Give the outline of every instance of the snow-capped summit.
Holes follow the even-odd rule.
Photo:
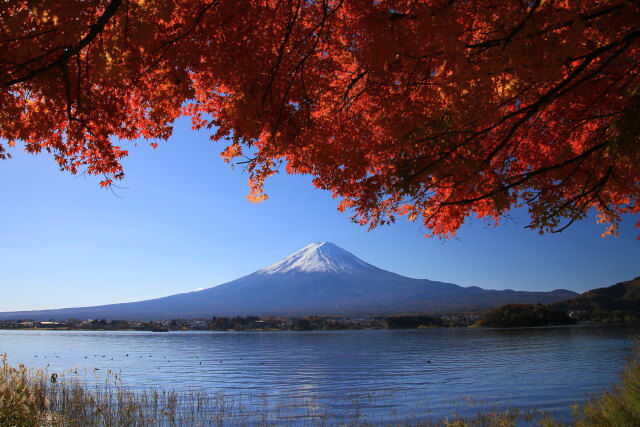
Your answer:
[[[549,292],[535,292],[483,290],[477,287],[463,287],[453,284],[405,277],[376,267],[361,260],[352,254],[327,241],[309,245],[279,262],[238,279],[196,292],[190,292],[144,301],[88,307],[69,308],[52,310],[0,313],[0,319],[34,319],[39,320],[76,318],[84,320],[94,318],[140,320],[153,320],[183,318],[210,318],[214,316],[278,315],[301,316],[313,314],[362,316],[414,312],[483,310],[510,303],[551,303],[575,297],[576,293],[564,290]]]
[[[379,270],[376,267],[361,260],[349,252],[329,242],[320,242],[311,244],[298,251],[284,259],[274,264],[259,270],[257,274],[281,274],[293,272],[322,272],[354,274],[359,272]]]

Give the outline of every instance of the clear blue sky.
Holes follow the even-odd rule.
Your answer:
[[[350,222],[348,216],[335,211],[337,202],[326,192],[313,188],[309,177],[277,175],[266,186],[270,200],[256,205],[245,200],[247,176],[238,168],[232,169],[218,157],[224,145],[209,141],[207,132],[192,132],[187,121],[179,121],[172,138],[153,151],[143,140],[137,147],[130,143],[130,156],[125,162],[126,177],[117,195],[99,188],[99,179],[60,172],[49,155],[32,156],[13,149],[13,159],[0,162],[1,226],[0,263],[1,311],[70,307],[142,300],[210,287],[238,278],[277,261],[312,242],[331,241],[374,265],[403,275],[493,289],[542,290],[565,288],[580,292],[640,276],[640,244],[632,217],[624,220],[621,237],[601,239],[602,227],[591,217],[560,234],[541,236],[522,227],[527,224],[526,212],[513,212],[514,221],[494,229],[474,220],[461,229],[456,240],[426,239],[421,225],[401,220],[395,225],[370,231]]]

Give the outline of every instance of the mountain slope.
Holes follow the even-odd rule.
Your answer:
[[[574,298],[554,304],[557,307],[566,310],[597,311],[640,311],[640,276],[631,280],[615,284],[611,286],[594,289],[586,292]]]
[[[0,319],[17,318],[45,319],[90,318],[123,319],[131,320],[206,317],[225,315],[296,315],[319,314],[359,315],[405,312],[418,312],[492,308],[507,303],[550,303],[574,297],[576,293],[564,290],[549,292],[527,292],[486,290],[476,287],[461,287],[453,284],[405,277],[376,267],[361,260],[347,251],[329,242],[311,244],[281,261],[239,279],[201,291],[175,295],[146,301],[90,307],[24,312],[0,313]]]

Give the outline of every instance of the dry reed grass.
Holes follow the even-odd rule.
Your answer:
[[[3,355],[0,376],[0,427],[55,426],[284,426],[324,426],[328,425],[361,426],[384,425],[388,426],[445,427],[512,427],[524,425],[539,425],[547,427],[559,427],[567,425],[539,411],[520,411],[516,408],[497,408],[491,411],[479,410],[475,416],[467,417],[455,414],[436,420],[428,418],[429,409],[422,410],[411,420],[381,421],[369,420],[357,410],[340,421],[336,421],[323,406],[307,402],[273,403],[264,398],[262,406],[254,404],[248,406],[240,400],[220,393],[214,394],[193,390],[178,392],[153,389],[134,391],[110,377],[102,383],[91,386],[77,377],[61,375],[53,378],[45,371],[30,369],[21,364],[17,369],[7,363],[6,355]],[[575,419],[570,425],[577,427],[635,427],[640,425],[640,363],[630,362],[622,377],[621,383],[599,397],[575,409]]]

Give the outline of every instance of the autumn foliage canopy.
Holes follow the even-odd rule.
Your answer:
[[[51,152],[63,170],[103,176],[103,187],[123,177],[120,160],[129,153],[117,144],[120,139],[149,138],[154,146],[171,135],[173,122],[180,116],[191,116],[194,128],[210,128],[213,139],[225,141],[224,159],[246,165],[250,178],[250,198],[261,201],[264,180],[279,169],[313,176],[315,186],[332,191],[355,221],[372,227],[394,221],[398,214],[423,221],[430,234],[449,237],[472,215],[497,223],[513,206],[528,206],[532,227],[542,232],[561,231],[594,208],[613,234],[622,213],[640,213],[640,2],[631,0],[500,1],[242,0],[4,0],[0,8],[0,156],[6,158],[19,140],[30,153]]]

